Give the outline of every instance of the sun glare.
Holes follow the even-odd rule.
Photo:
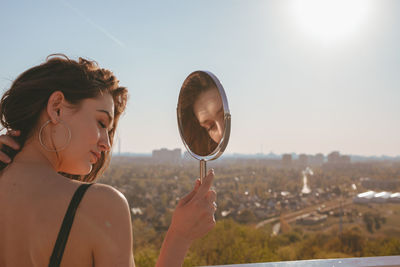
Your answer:
[[[325,43],[330,43],[342,40],[350,37],[359,30],[366,21],[370,12],[371,5],[369,0],[293,0],[292,7],[293,14],[297,25],[307,34],[312,36],[312,37]]]

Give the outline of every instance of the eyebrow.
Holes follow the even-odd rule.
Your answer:
[[[201,126],[206,125],[206,124],[211,122],[211,120],[208,120],[208,119],[204,121],[199,121],[199,123]],[[218,114],[224,111],[222,106],[218,112],[217,110],[217,114]]]
[[[207,119],[207,120],[200,122],[199,123],[201,126],[205,126],[209,123],[213,121]]]
[[[98,110],[96,111],[102,112],[107,114],[109,121],[110,126],[112,121],[113,123],[113,118],[109,112],[105,110]]]

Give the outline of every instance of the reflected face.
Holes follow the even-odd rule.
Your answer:
[[[210,89],[200,94],[195,101],[193,107],[193,111],[201,127],[203,127],[208,133],[211,139],[218,143],[221,141],[225,129],[224,122],[224,113],[222,101],[221,97],[217,89]]]

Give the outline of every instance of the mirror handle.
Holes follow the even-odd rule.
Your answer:
[[[202,184],[203,180],[203,179],[206,175],[207,168],[206,167],[206,161],[204,160],[200,160],[200,181]]]

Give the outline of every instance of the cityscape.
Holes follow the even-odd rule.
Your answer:
[[[212,231],[191,248],[192,254],[200,257],[198,253],[214,253],[198,247],[213,247],[205,244],[219,236],[227,232],[225,227],[247,227],[245,233],[256,231],[266,239],[268,244],[279,242],[276,248],[270,248],[268,261],[308,259],[319,257],[323,258],[388,255],[396,255],[400,253],[400,227],[397,222],[400,218],[400,162],[397,158],[368,160],[357,156],[343,155],[336,150],[327,155],[285,154],[272,157],[254,155],[254,157],[226,156],[207,163],[208,167],[215,170],[214,188],[217,192],[216,233]],[[186,152],[182,154],[181,149],[163,149],[153,150],[152,155],[114,155],[110,167],[99,181],[114,186],[126,196],[131,208],[135,246],[141,250],[134,253],[139,256],[139,260],[155,260],[146,258],[149,250],[155,253],[161,244],[161,237],[168,228],[174,208],[181,197],[190,192],[195,180],[199,174],[199,163]],[[325,248],[331,241],[323,244],[317,254],[309,255],[299,252],[312,238],[322,234],[330,236],[329,241],[341,236],[334,255],[331,247]],[[231,257],[225,260],[221,257],[216,257],[212,260],[188,262],[186,266],[257,262],[257,257],[249,252],[249,256],[241,261]],[[296,234],[297,241],[286,243],[281,240]],[[362,241],[363,246],[353,248],[349,251],[347,245]],[[389,243],[392,247],[385,247],[386,251],[380,250],[379,242]],[[280,251],[290,248],[297,252],[288,256]]]

